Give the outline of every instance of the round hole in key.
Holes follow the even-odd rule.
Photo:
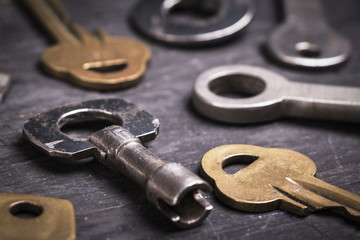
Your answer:
[[[246,167],[258,159],[258,156],[249,155],[243,154],[245,155],[238,154],[236,155],[232,155],[227,157],[223,163],[222,166],[223,170],[228,174],[230,174],[232,175],[238,172],[242,169]]]
[[[295,45],[295,48],[299,55],[304,56],[302,57],[307,57],[311,58],[315,57],[319,57],[321,53],[320,49],[318,46],[318,45],[308,42],[300,42]]]
[[[26,219],[30,219],[35,218],[39,216],[43,213],[43,207],[33,203],[24,201],[20,201],[20,202],[13,203],[10,207],[10,213],[14,216],[20,218]]]
[[[75,139],[81,140],[85,140],[89,139],[90,135],[97,131],[112,125],[117,125],[122,126],[123,122],[121,118],[115,116],[108,112],[99,110],[89,109],[79,109],[67,113],[61,116],[61,117],[57,124],[59,128],[62,132]]]
[[[231,98],[246,98],[254,96],[259,94],[265,90],[266,85],[264,81],[259,78],[254,77],[250,76],[235,74],[237,75],[229,75],[221,77],[215,79],[209,83],[209,89],[214,93],[220,96]]]

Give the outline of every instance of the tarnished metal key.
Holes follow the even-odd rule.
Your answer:
[[[165,163],[143,146],[141,142],[147,142],[152,140],[157,136],[159,129],[159,120],[144,110],[140,110],[134,105],[119,99],[101,99],[74,104],[67,105],[40,114],[26,121],[23,127],[23,134],[34,144],[49,155],[74,160],[78,160],[92,156],[96,157],[100,162],[132,179],[145,189],[147,197],[156,207],[172,221],[180,227],[185,228],[193,227],[201,223],[212,210],[212,206],[203,197],[199,190],[207,192],[211,191],[211,187],[202,179],[177,163]],[[117,125],[100,130],[92,134],[89,139],[74,139],[61,132],[61,128],[69,122],[85,119],[106,119]]]
[[[10,77],[8,75],[4,74],[1,74],[0,72],[0,102],[1,104],[5,96],[9,89],[10,85]]]
[[[141,0],[134,8],[130,19],[134,26],[143,33],[151,37],[164,42],[176,45],[190,46],[217,43],[235,36],[244,29],[251,21],[254,15],[255,9],[254,5],[251,0],[150,0]]]
[[[270,54],[275,58],[281,62],[295,66],[314,68],[328,67],[339,64],[348,59],[351,51],[350,43],[343,37],[334,31],[326,22],[319,0],[283,0],[286,17],[286,21],[271,34],[267,43]]]
[[[360,123],[360,88],[356,87],[347,87],[304,83],[288,81],[285,77],[268,70],[258,67],[242,65],[231,65],[227,66],[222,66],[207,70],[199,76],[195,82],[193,90],[193,102],[196,109],[202,114],[208,117],[219,121],[244,124],[275,120],[281,117],[295,117],[352,122]],[[244,95],[238,98],[233,98],[226,96],[220,96],[224,93],[231,93]]]
[[[214,148],[205,154],[201,163],[201,175],[213,184],[215,195],[225,204],[237,209],[245,211],[254,212],[272,211],[279,208],[300,215],[307,215],[314,211],[327,209],[350,218],[360,223],[360,196],[353,193],[348,192],[314,177],[316,170],[316,165],[311,159],[297,152],[285,149],[267,148],[249,145],[233,144],[235,145],[225,145]],[[233,174],[226,173],[223,169],[223,167],[235,162],[240,163],[251,163],[248,166]]]
[[[76,230],[74,209],[72,203],[67,200],[40,196],[22,194],[0,193],[0,239],[5,240],[27,240],[31,239],[42,240],[72,240],[76,239]]]
[[[88,34],[85,29],[76,24],[70,22],[62,7],[60,0],[26,0],[24,1],[59,43],[51,47],[44,52],[41,59],[46,70],[56,77],[65,78],[81,86],[94,89],[105,90],[128,87],[138,82],[144,74],[151,55],[150,49],[142,43],[132,39],[115,37],[108,36],[102,29],[98,29],[94,34]]]

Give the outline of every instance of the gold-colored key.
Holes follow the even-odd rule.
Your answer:
[[[68,200],[59,199],[39,196],[20,194],[0,193],[0,240],[34,240],[32,239],[40,240],[72,240],[76,239],[76,235],[75,218],[73,206]]]
[[[110,90],[128,87],[138,82],[144,74],[151,55],[150,49],[144,44],[133,39],[116,37],[110,37],[101,29],[96,30],[94,34],[87,33],[85,29],[76,24],[70,22],[62,6],[60,0],[24,0],[28,7],[29,7],[59,43],[47,49],[42,55],[41,60],[46,70],[56,77],[64,78],[70,80],[76,84],[87,88],[103,90]]]
[[[311,212],[323,209],[328,209],[357,221],[360,222],[360,196],[341,189],[314,177],[316,170],[316,165],[311,159],[297,152],[285,149],[267,148],[249,145],[224,145],[215,148],[206,153],[203,158],[201,164],[201,175],[212,183],[216,197],[227,205],[240,210],[252,212],[256,212],[271,211],[277,209],[282,209],[302,216],[310,214]],[[251,163],[248,166],[233,174],[226,173],[223,169],[225,166],[236,162]]]

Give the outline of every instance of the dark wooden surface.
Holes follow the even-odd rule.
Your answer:
[[[39,68],[39,58],[43,50],[54,42],[27,14],[20,1],[0,0],[0,22],[1,26],[0,49],[0,71],[12,75],[12,87],[0,110],[0,192],[7,192],[36,194],[68,199],[73,203],[76,211],[77,235],[79,239],[190,239],[290,239],[360,239],[359,226],[329,212],[316,213],[306,217],[300,217],[281,211],[254,214],[237,211],[224,206],[210,194],[205,197],[216,207],[203,225],[192,230],[179,230],[160,214],[145,198],[143,190],[124,177],[113,172],[94,160],[77,163],[66,163],[48,157],[37,150],[22,137],[21,128],[25,119],[41,111],[67,103],[106,97],[118,97],[126,99],[151,112],[161,120],[161,132],[157,139],[146,146],[165,161],[180,163],[197,173],[201,157],[209,150],[219,145],[237,143],[286,148],[301,152],[314,160],[318,168],[317,177],[353,193],[360,194],[359,163],[360,126],[356,124],[309,120],[287,119],[269,123],[245,126],[229,125],[214,122],[200,116],[195,112],[190,103],[192,83],[202,71],[215,66],[239,63],[265,67],[281,74],[294,81],[360,87],[360,2],[356,0],[323,0],[326,15],[330,24],[351,41],[353,49],[352,57],[347,63],[339,68],[313,72],[300,71],[279,66],[264,56],[260,47],[268,35],[278,24],[274,1],[257,1],[257,13],[247,32],[235,40],[215,47],[196,49],[183,49],[167,47],[143,38],[132,30],[125,19],[135,1],[98,0],[64,0],[64,4],[74,20],[90,31],[101,25],[110,34],[139,38],[149,44],[153,52],[151,64],[143,81],[133,88],[106,93],[86,90],[47,75]]]

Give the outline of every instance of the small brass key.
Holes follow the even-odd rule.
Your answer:
[[[94,34],[87,33],[85,29],[78,25],[70,22],[59,0],[24,0],[28,7],[29,7],[58,42],[58,44],[47,49],[42,55],[41,60],[46,70],[54,76],[67,79],[83,87],[102,90],[112,90],[118,88],[124,88],[136,84],[144,74],[151,55],[150,49],[144,44],[135,40],[126,38],[112,37],[108,36],[102,29],[97,29]]]
[[[141,144],[153,140],[159,132],[159,120],[146,111],[138,109],[135,105],[120,99],[100,99],[67,105],[41,113],[34,117],[27,120],[23,127],[23,132],[26,138],[43,151],[50,155],[75,161],[94,156],[106,166],[128,177],[145,189],[147,198],[167,217],[181,228],[190,228],[198,225],[204,220],[212,210],[212,206],[202,195],[201,191],[210,192],[211,188],[209,184],[188,169],[176,163],[165,163]],[[91,134],[89,139],[72,138],[61,131],[63,126],[72,121],[95,119],[106,119],[116,124]]]
[[[271,148],[266,148],[255,146],[238,144],[240,145],[225,145],[214,148],[205,154],[201,163],[201,175],[213,183],[215,195],[225,204],[237,209],[245,211],[254,212],[272,211],[279,208],[303,216],[310,214],[311,212],[323,209],[328,209],[357,221],[360,222],[360,196],[346,191],[334,186],[314,177],[316,170],[316,165],[311,159],[297,152],[285,149]],[[225,172],[222,168],[234,162],[250,163],[251,164],[232,175]]]
[[[72,240],[76,239],[76,233],[75,218],[73,206],[68,200],[39,196],[20,194],[0,193],[0,239],[5,240],[27,240],[31,239],[42,240]]]

